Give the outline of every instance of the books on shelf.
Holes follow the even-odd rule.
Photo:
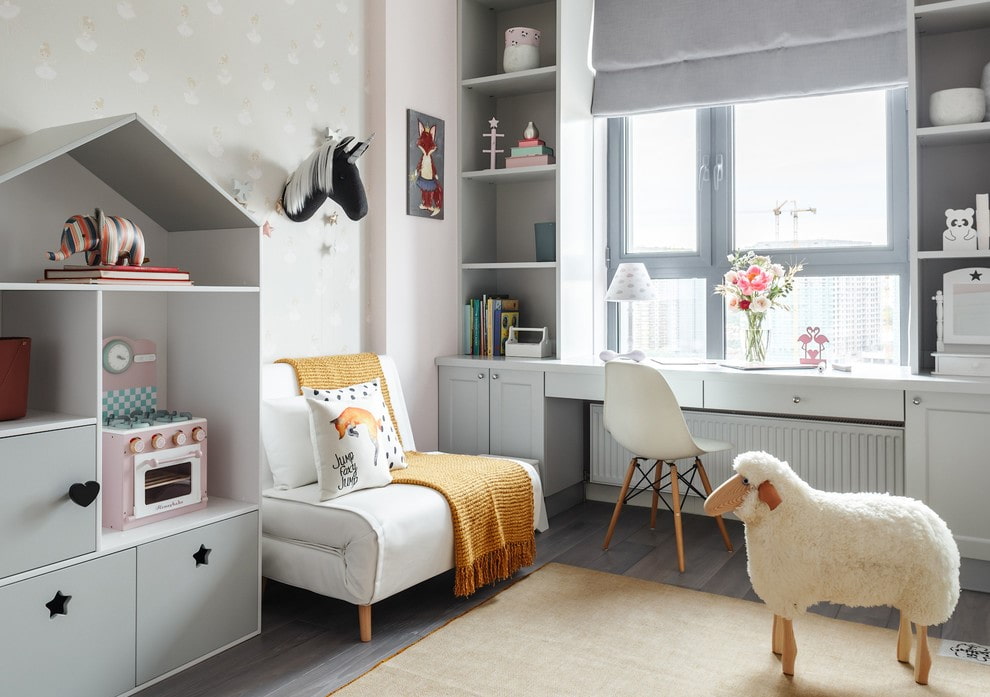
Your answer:
[[[505,164],[506,168],[517,168],[540,165],[546,165],[555,164],[555,158],[551,155],[529,155],[525,156],[515,157],[510,156],[505,158]]]
[[[127,283],[140,284],[144,283],[191,284],[190,273],[175,267],[139,266],[105,266],[66,265],[61,269],[44,269],[44,278],[38,282],[65,283]]]
[[[464,306],[464,337],[463,341],[465,354],[492,357],[504,356],[504,349],[510,327],[519,325],[519,301],[504,295],[485,295],[480,298],[472,298]]]
[[[537,138],[531,139],[522,139],[518,141],[518,147],[524,147],[545,146],[546,144],[544,140]]]
[[[548,146],[542,145],[535,146],[529,146],[511,147],[511,157],[522,157],[534,155],[554,155],[553,149]]]

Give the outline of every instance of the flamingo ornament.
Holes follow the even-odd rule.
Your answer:
[[[801,345],[804,352],[804,357],[800,359],[800,364],[809,364],[814,365],[824,363],[825,359],[821,357],[825,347],[829,340],[821,331],[819,327],[813,327],[809,326],[803,334],[798,337],[798,341]],[[808,348],[813,342],[818,348]]]

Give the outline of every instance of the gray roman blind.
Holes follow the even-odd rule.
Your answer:
[[[903,0],[595,0],[592,61],[596,71],[592,110],[595,115],[607,116],[904,85],[907,79],[906,6]]]

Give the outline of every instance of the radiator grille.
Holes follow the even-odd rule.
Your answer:
[[[727,441],[734,444],[733,450],[707,455],[703,463],[714,488],[733,474],[732,461],[737,454],[751,450],[763,450],[789,463],[798,475],[816,489],[841,492],[870,491],[904,495],[903,428],[795,419],[771,419],[718,412],[684,411],[685,419],[693,436]],[[604,484],[621,485],[632,454],[617,444],[603,427],[603,404],[592,404],[590,416],[590,482]]]

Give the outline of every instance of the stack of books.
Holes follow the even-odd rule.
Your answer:
[[[510,326],[519,326],[519,301],[504,295],[484,295],[480,298],[472,298],[464,305],[464,354],[492,357],[503,356]]]
[[[192,285],[189,273],[176,267],[112,265],[66,265],[60,269],[44,269],[44,279],[37,279],[41,283],[111,284],[151,284],[174,285]]]
[[[510,155],[505,160],[507,168],[525,167],[527,166],[555,164],[554,151],[540,138],[519,140],[517,147],[511,148]]]

